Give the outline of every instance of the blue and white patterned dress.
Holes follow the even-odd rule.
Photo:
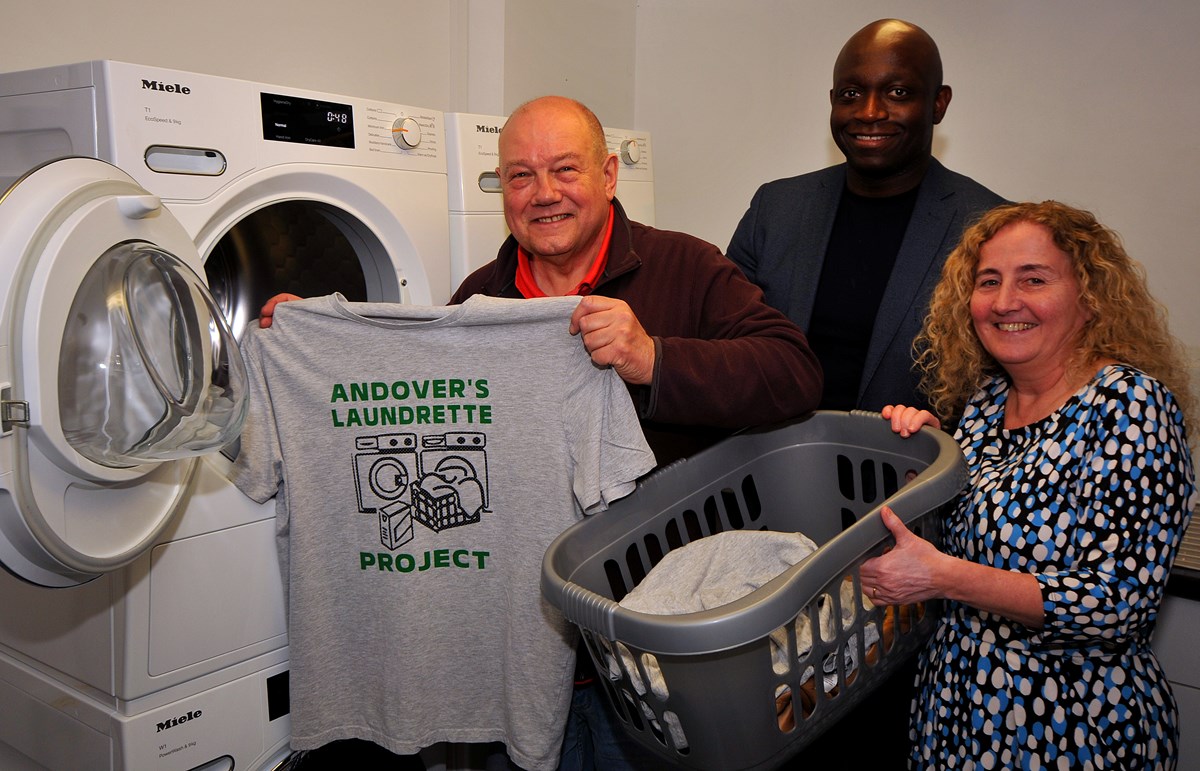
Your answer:
[[[913,765],[921,769],[1173,769],[1178,736],[1175,700],[1149,645],[1160,600],[1188,516],[1195,482],[1181,414],[1171,394],[1160,382],[1129,366],[1107,366],[1056,412],[1036,424],[1008,431],[1002,426],[1009,386],[1002,377],[990,382],[968,402],[956,433],[970,470],[971,486],[947,521],[946,552],[991,567],[1032,573],[1041,585],[1046,622],[1040,631],[957,602],[948,602],[944,618],[920,664],[916,705],[912,718]]]

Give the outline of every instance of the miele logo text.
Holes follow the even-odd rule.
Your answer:
[[[202,710],[193,710],[183,715],[155,724],[157,725],[156,732],[161,732],[186,722],[200,718],[202,714]]]
[[[191,93],[191,88],[178,84],[173,84],[163,83],[156,80],[152,80],[142,79],[142,86],[143,90],[151,90],[182,94],[186,95]]]
[[[501,127],[497,126],[490,126],[481,124],[477,124],[477,133],[495,133],[497,134],[501,132]]]

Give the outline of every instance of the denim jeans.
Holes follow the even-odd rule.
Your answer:
[[[635,740],[628,736],[598,685],[592,684],[575,688],[561,752],[559,771],[643,771],[668,767],[668,763],[641,747]]]

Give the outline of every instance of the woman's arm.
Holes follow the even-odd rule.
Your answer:
[[[913,534],[889,507],[884,506],[881,513],[883,521],[896,540],[896,546],[886,554],[864,562],[860,572],[864,593],[874,601],[884,604],[907,604],[933,599],[955,600],[985,611],[999,614],[1032,628],[1041,628],[1044,622],[1044,604],[1038,579],[1031,574],[994,568],[945,554],[929,542]],[[890,421],[892,430],[906,438],[916,433],[925,425],[940,428],[938,418],[928,411],[902,405],[887,405],[880,411],[883,418]]]
[[[985,611],[1001,615],[1034,629],[1042,628],[1044,621],[1044,607],[1039,581],[1031,574],[994,568],[944,554],[929,542],[912,533],[886,505],[881,512],[882,520],[896,539],[896,546],[885,554],[864,562],[860,570],[863,592],[875,603],[892,605],[909,604],[932,599],[952,599]]]

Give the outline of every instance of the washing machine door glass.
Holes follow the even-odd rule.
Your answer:
[[[64,437],[77,452],[94,462],[113,467],[187,457],[220,448],[236,437],[245,415],[246,374],[232,334],[202,280],[180,259],[150,243],[120,243],[104,253],[84,276],[70,309],[59,354],[58,401]]]

